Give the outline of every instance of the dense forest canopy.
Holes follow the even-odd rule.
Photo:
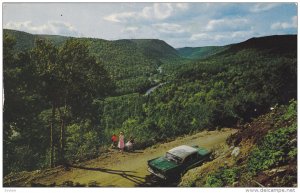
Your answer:
[[[4,174],[26,170],[32,170],[92,158],[100,154],[99,148],[109,144],[111,135],[123,130],[126,138],[135,136],[137,147],[141,148],[176,136],[206,129],[212,129],[244,123],[264,113],[277,104],[288,104],[291,99],[296,99],[297,93],[297,35],[271,36],[251,39],[241,43],[222,47],[186,48],[176,50],[161,40],[124,40],[110,41],[99,39],[40,35],[36,35],[10,30],[4,30],[3,70],[5,95],[3,128],[4,134]],[[159,84],[162,85],[145,96],[148,89]]]

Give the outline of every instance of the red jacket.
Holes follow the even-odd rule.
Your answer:
[[[113,141],[111,142],[116,142],[118,140],[116,135],[113,135],[111,139]]]

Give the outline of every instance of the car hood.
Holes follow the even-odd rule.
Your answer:
[[[149,165],[158,169],[165,171],[178,166],[178,164],[174,163],[176,162],[170,161],[168,160],[163,157],[159,157],[159,158],[154,159],[149,162]]]

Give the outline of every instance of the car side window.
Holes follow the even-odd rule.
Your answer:
[[[190,155],[186,157],[184,161],[184,163],[186,163],[190,162],[191,158]]]
[[[184,162],[187,163],[192,162],[196,160],[197,160],[198,154],[196,153],[194,153],[186,157]]]
[[[195,154],[194,152],[191,156],[192,161],[193,160],[197,160],[198,156],[198,155],[197,151]]]

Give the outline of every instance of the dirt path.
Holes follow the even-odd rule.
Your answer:
[[[86,185],[91,184],[97,186],[114,187],[112,186],[123,187],[128,187],[139,186],[145,184],[145,176],[149,175],[147,168],[147,160],[163,155],[168,150],[179,145],[185,144],[190,145],[197,145],[211,149],[213,146],[225,143],[227,137],[236,132],[236,130],[230,129],[223,129],[220,131],[204,131],[191,136],[177,138],[176,140],[167,143],[155,145],[144,150],[141,150],[131,153],[126,152],[122,154],[116,151],[113,151],[106,155],[84,163],[79,166],[72,167],[70,171],[61,171],[56,174],[40,178],[34,182],[48,185],[53,184],[60,185],[66,181],[71,181],[75,184],[77,183]]]

